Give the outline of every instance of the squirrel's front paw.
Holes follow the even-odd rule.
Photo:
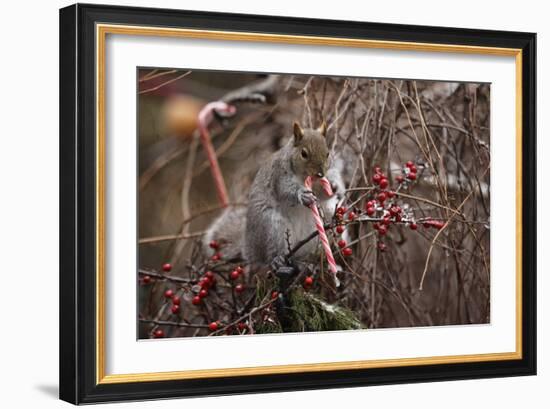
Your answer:
[[[316,202],[316,198],[312,191],[304,189],[299,194],[299,200],[301,204],[307,207],[309,207]]]

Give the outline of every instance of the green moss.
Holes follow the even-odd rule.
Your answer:
[[[255,325],[255,333],[305,332],[344,330],[359,329],[363,328],[361,322],[357,319],[352,311],[344,307],[327,303],[311,292],[304,291],[300,286],[291,290],[287,296],[285,311],[279,310],[279,314],[283,314],[284,325],[280,321],[274,307],[268,317]],[[277,286],[277,277],[257,276],[255,281],[256,289],[256,306],[271,298],[271,293]]]
[[[264,321],[256,325],[255,330],[256,333],[261,334],[280,333],[284,332],[283,331],[280,324],[276,318],[272,320],[270,320]]]
[[[259,305],[267,300],[271,299],[271,293],[276,287],[277,279],[271,276],[261,275],[256,275],[255,278],[256,295],[256,299],[257,305]]]
[[[318,298],[314,295],[297,288],[289,296],[289,301],[287,311],[291,325],[290,332],[320,331],[341,330],[362,329],[361,322],[355,317],[352,311],[346,308],[329,304]]]

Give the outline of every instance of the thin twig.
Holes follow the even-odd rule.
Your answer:
[[[179,80],[187,76],[192,73],[192,71],[188,71],[176,77],[158,85],[154,87],[144,90],[138,92],[139,95],[155,91],[169,84]]]

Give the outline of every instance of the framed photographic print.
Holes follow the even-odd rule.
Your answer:
[[[60,10],[60,182],[61,188],[60,345],[60,398],[76,404],[111,401],[277,391],[536,374],[536,367],[535,34],[123,7],[75,5]]]

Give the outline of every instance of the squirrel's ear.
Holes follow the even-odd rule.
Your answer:
[[[295,138],[295,144],[296,144],[300,143],[304,135],[304,132],[299,123],[295,121],[293,125],[293,131]]]
[[[321,124],[317,129],[317,131],[321,133],[323,136],[327,136],[326,135],[327,126],[325,120],[323,120]]]

